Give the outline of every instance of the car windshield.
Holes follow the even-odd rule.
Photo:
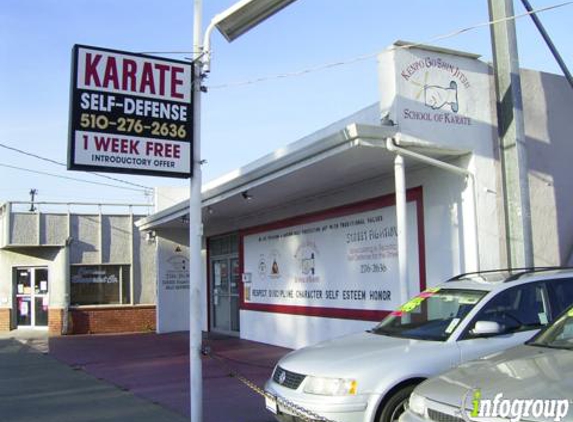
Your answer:
[[[486,295],[487,291],[454,289],[445,289],[434,288],[425,291],[405,304],[382,320],[372,331],[376,334],[393,336],[414,339],[441,341],[446,341],[459,324],[481,299]]]
[[[555,348],[573,350],[573,307],[569,311],[564,314],[556,321],[527,344],[537,346]]]

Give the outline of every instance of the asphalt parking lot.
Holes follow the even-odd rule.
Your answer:
[[[0,412],[4,422],[78,422],[97,421],[138,422],[189,421],[189,369],[187,333],[66,336],[47,338],[43,332],[14,332],[0,334]],[[203,396],[204,422],[273,422],[274,418],[264,409],[264,399],[235,378],[229,376],[229,367],[261,387],[270,374],[277,360],[290,350],[229,337],[215,336],[203,340],[224,361],[203,357]]]

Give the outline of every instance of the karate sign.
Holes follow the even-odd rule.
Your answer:
[[[68,169],[189,178],[192,172],[192,140],[193,128],[192,91],[193,67],[192,63],[79,45],[75,45],[73,49]]]

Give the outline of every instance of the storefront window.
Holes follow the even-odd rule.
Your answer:
[[[215,238],[209,238],[209,249],[211,256],[217,256],[233,254],[237,254],[238,250],[239,242],[238,235],[234,234]]]
[[[71,266],[71,305],[102,305],[125,304],[130,303],[130,265],[81,265],[81,266]]]

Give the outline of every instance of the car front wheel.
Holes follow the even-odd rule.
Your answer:
[[[386,402],[381,412],[377,422],[397,422],[402,413],[405,411],[408,401],[410,395],[414,389],[416,385],[409,385],[395,392]]]

